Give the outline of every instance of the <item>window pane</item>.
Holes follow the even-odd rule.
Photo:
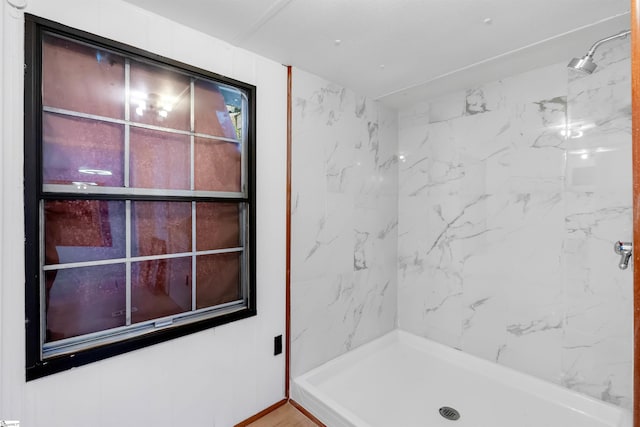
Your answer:
[[[168,189],[190,189],[190,145],[188,136],[138,128],[131,128],[130,135],[131,152],[130,157],[131,168],[130,173],[130,187]]]
[[[130,69],[130,116],[132,121],[155,125],[175,129],[190,130],[190,78],[186,76],[159,67],[132,61]]]
[[[123,186],[123,163],[124,131],[122,125],[108,123],[48,113],[43,113],[43,183],[48,184],[64,184],[112,186],[117,187]]]
[[[84,200],[69,200],[63,201],[44,201],[44,213],[45,265],[49,265],[108,259],[122,258],[126,257],[125,240],[125,203],[114,201]]]
[[[195,123],[195,132],[215,136],[219,136],[236,139],[240,137],[236,129],[235,124],[239,121],[235,118],[241,112],[241,96],[239,91],[230,89],[222,90],[220,86],[212,82],[199,80],[195,84],[195,97],[194,101],[195,107],[194,115]],[[229,113],[231,108],[233,116]]]
[[[43,105],[75,111],[120,119],[124,118],[124,106],[125,102],[124,89],[124,59],[118,55],[47,34],[45,34],[43,44],[43,64],[42,83]]]
[[[132,256],[144,256],[188,252],[192,252],[192,237],[191,202],[132,202],[132,230],[133,234],[132,249]]]
[[[49,271],[45,273],[46,292],[46,341],[48,342],[109,329],[125,325],[126,318],[125,307],[126,302],[125,279],[125,264],[120,264],[64,269],[56,271]]]
[[[182,258],[164,259],[132,263],[132,323],[140,322],[180,313],[191,310],[191,279],[192,271],[191,256]]]
[[[196,249],[200,251],[216,249],[242,247],[240,236],[240,205],[231,203],[196,203]]]
[[[196,273],[197,277],[196,296],[196,308],[198,309],[217,305],[242,299],[240,274],[241,258],[241,252],[233,253],[209,255],[198,256],[196,259]]]
[[[203,138],[195,138],[195,190],[218,191],[224,191],[241,192],[241,158],[240,145],[234,143]]]

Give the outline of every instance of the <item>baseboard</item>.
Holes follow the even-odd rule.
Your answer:
[[[245,427],[263,417],[273,411],[284,405],[288,402],[288,399],[282,399],[282,400],[272,405],[256,414],[245,420],[235,425],[234,427]]]

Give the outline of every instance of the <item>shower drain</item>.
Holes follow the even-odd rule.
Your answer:
[[[442,417],[449,420],[458,420],[460,417],[460,413],[455,409],[450,407],[444,406],[439,409],[439,412]]]

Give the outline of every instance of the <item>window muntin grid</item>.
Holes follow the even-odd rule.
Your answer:
[[[47,101],[53,98],[44,92],[42,109],[43,123],[43,178],[40,201],[40,274],[42,358],[48,358],[144,334],[151,330],[172,325],[192,323],[200,318],[224,314],[247,307],[248,234],[246,230],[250,210],[247,174],[248,95],[242,89],[187,73],[162,65],[149,63],[51,33],[44,33],[43,44],[52,39],[82,49],[96,49],[96,62],[106,61],[123,65],[123,108],[121,114],[116,106],[105,109],[96,101],[85,111],[72,99],[57,105],[47,105]],[[46,254],[48,204],[66,203],[124,204],[125,255],[98,259],[72,260],[68,262],[52,262]],[[116,284],[118,306],[122,306],[122,296],[124,292],[124,308],[112,311],[114,318],[124,318],[123,325],[115,321],[109,328],[79,328],[77,333],[57,339],[47,332],[49,301],[48,276],[76,272],[83,277],[101,269],[121,279],[124,275],[124,291]],[[107,128],[113,133],[121,134],[121,148],[110,149],[119,155],[106,159],[117,166],[108,168],[77,165],[74,176],[56,175],[47,169],[47,160],[54,157],[46,140],[49,136],[64,141],[71,140],[55,133],[56,122],[76,122],[92,130],[85,133],[100,134],[94,128]],[[161,250],[145,255],[136,254],[134,249],[135,221],[135,205],[150,204],[191,204],[191,250],[171,251]],[[151,271],[158,275],[162,266],[181,262],[180,271],[192,270],[187,292],[181,292],[181,309],[169,310],[157,316],[140,316],[136,303],[136,278]],[[148,76],[155,69],[180,75],[184,83],[181,97],[188,93],[188,101],[180,101],[181,109],[188,109],[188,120],[179,120],[169,127],[162,119],[170,116],[174,108],[166,108],[160,96],[153,110],[159,115],[152,120],[145,118],[140,91],[132,88],[132,65],[135,83],[137,69]],[[158,162],[150,170],[173,167],[178,151],[183,168],[187,165],[186,178],[181,178],[178,183],[167,181],[155,186],[136,175],[136,136],[144,133],[151,139],[141,151],[152,152],[157,140],[179,140],[181,148]],[[219,248],[199,249],[202,224],[210,218],[198,212],[206,207],[236,205],[237,244]],[[230,276],[240,278],[236,299],[232,292],[204,303],[197,285],[199,273],[209,282],[207,272],[223,258],[228,258]],[[206,116],[197,114],[198,94],[211,92],[216,86],[221,97],[223,92],[235,98],[236,105],[226,118],[223,111],[216,110],[217,126],[207,126]],[[213,180],[207,175],[207,165],[219,158],[220,150],[237,153],[236,160],[226,173],[233,178],[224,185],[209,185]],[[81,140],[78,145],[72,152],[82,152]],[[47,72],[43,70],[43,87],[47,82]],[[58,124],[56,128],[64,130],[64,126]]]

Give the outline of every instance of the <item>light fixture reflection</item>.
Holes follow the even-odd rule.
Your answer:
[[[97,169],[89,168],[85,168],[83,167],[78,169],[78,172],[85,174],[93,175],[108,176],[112,176],[112,172],[108,170]]]
[[[135,112],[137,116],[143,116],[147,110],[151,112],[157,112],[159,118],[162,119],[167,118],[169,113],[173,110],[173,106],[177,103],[177,99],[174,97],[166,95],[160,95],[156,93],[152,93],[148,94],[141,91],[132,91],[130,95],[130,100],[131,104],[135,105]]]
[[[136,105],[135,111],[138,116],[143,116],[144,111],[147,107],[146,101],[148,97],[146,93],[138,91],[132,91],[130,95],[130,103]]]
[[[568,154],[572,155],[579,156],[579,158],[583,160],[587,160],[598,154],[616,151],[618,150],[618,148],[612,147],[596,147],[598,148],[593,148],[573,150],[568,151]]]
[[[85,190],[90,186],[97,186],[98,184],[94,182],[83,182],[73,181],[72,183],[77,189],[81,190]]]
[[[559,129],[559,133],[563,138],[568,139],[575,139],[582,138],[585,134],[585,132],[596,127],[596,124],[592,122],[582,121],[572,121],[560,126],[555,127]]]
[[[560,131],[561,136],[562,136],[568,139],[575,139],[580,138],[584,136],[584,131],[577,129],[572,129],[568,128],[570,129],[564,129]]]

